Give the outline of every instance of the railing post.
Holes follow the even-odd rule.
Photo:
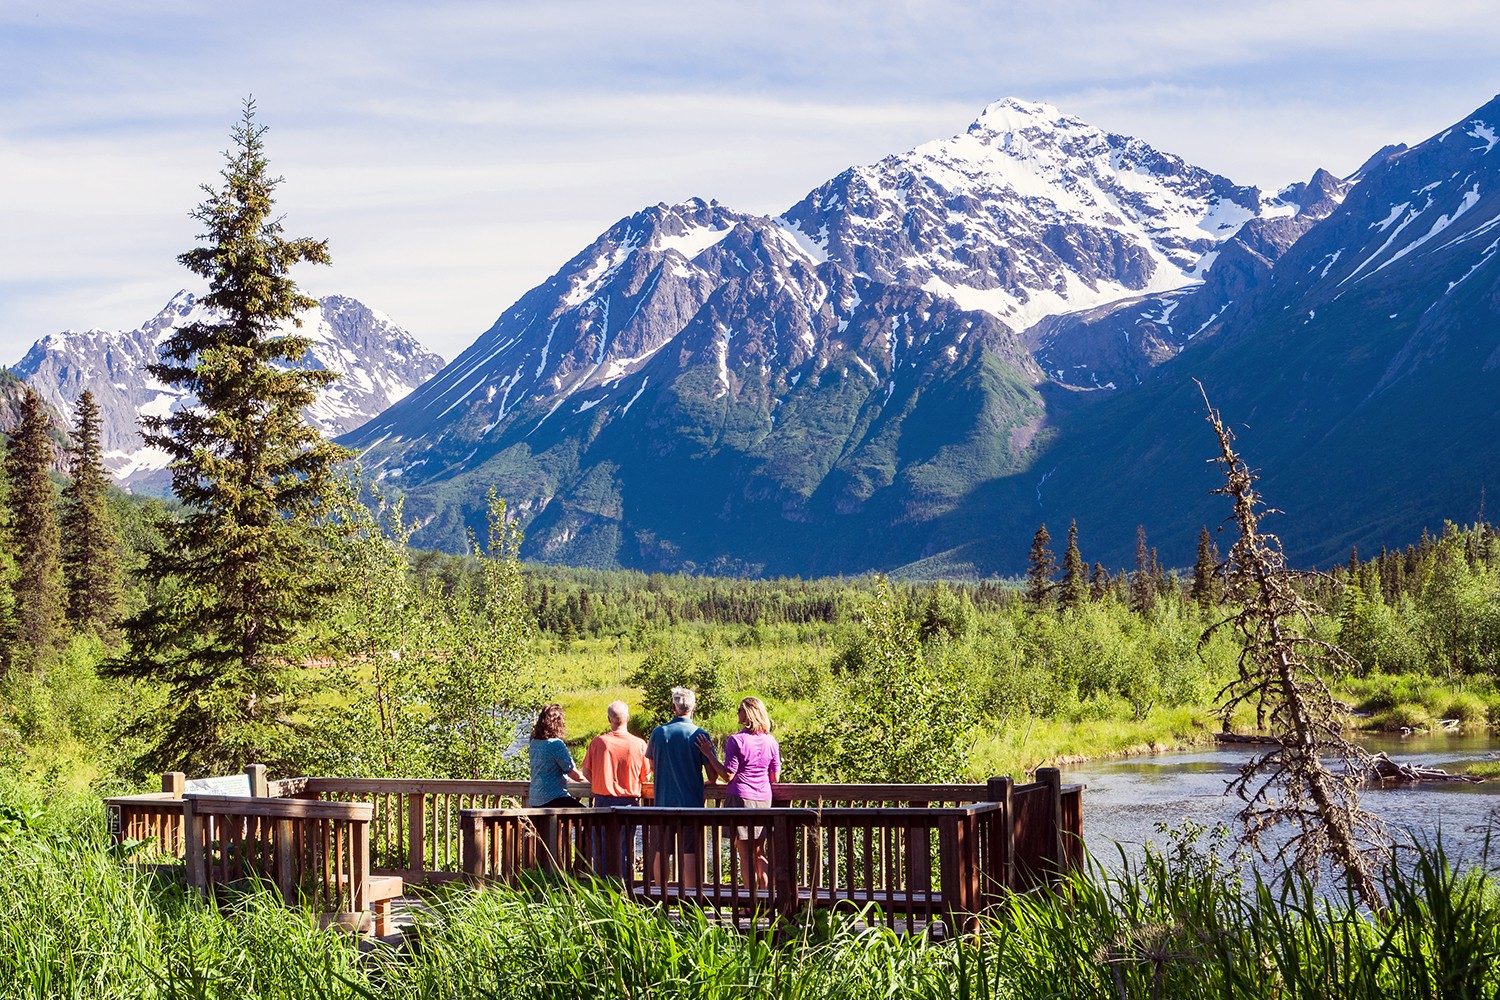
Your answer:
[[[178,771],[162,773],[162,791],[171,795],[175,799],[182,799],[185,788],[185,773]]]
[[[1009,775],[990,777],[987,782],[987,800],[1002,804],[1002,813],[998,849],[1000,855],[1001,883],[1004,888],[1013,890],[1015,886],[1015,819],[1012,799],[1013,793],[1013,780]]]
[[[418,879],[425,875],[425,808],[426,794],[419,792],[411,792],[407,794],[408,818],[408,852],[407,867],[411,878]]]
[[[462,840],[462,868],[471,882],[478,883],[485,875],[486,859],[485,826],[481,819],[472,815],[463,815],[460,820]]]
[[[248,765],[246,772],[249,782],[251,797],[260,798],[269,797],[269,788],[266,773],[266,766],[258,763]]]
[[[288,906],[296,906],[298,902],[297,896],[298,888],[294,880],[294,853],[296,846],[294,836],[294,824],[290,818],[276,819],[274,829],[274,865],[276,881],[285,902]]]
[[[790,917],[795,911],[798,903],[793,850],[793,826],[792,815],[776,815],[771,822],[772,852],[771,865],[772,911]],[[752,872],[746,878],[747,883],[754,886],[754,877]]]
[[[370,862],[370,832],[371,822],[367,820],[355,820],[350,824],[353,843],[351,845],[353,870],[351,874],[351,909],[355,915],[355,928],[363,926],[363,914],[370,909],[369,896]]]
[[[964,864],[961,856],[958,823],[957,817],[942,816],[938,817],[940,889],[942,894],[946,925],[951,935],[956,932],[958,924],[958,914],[967,909],[964,890]]]
[[[1065,869],[1061,800],[1061,772],[1057,767],[1037,768],[1036,775],[1037,781],[1047,788],[1047,814],[1048,832],[1047,843],[1051,864],[1051,870],[1048,874],[1050,881],[1056,884]]]
[[[554,872],[559,870],[561,866],[558,819],[555,813],[549,812],[543,819],[541,834],[541,845],[543,852],[540,862],[540,869],[547,872]]]
[[[183,798],[183,829],[186,878],[188,885],[203,892],[207,889],[206,850],[201,829],[193,805],[193,798]]]

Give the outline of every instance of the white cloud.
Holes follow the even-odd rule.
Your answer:
[[[909,0],[855,8],[828,0],[685,3],[515,0],[507,3],[270,2],[233,8],[193,3],[30,2],[0,6],[0,59],[11,69],[0,82],[0,248],[0,350],[14,359],[38,336],[66,327],[138,325],[191,277],[173,259],[191,244],[198,183],[213,180],[241,97],[256,94],[290,232],[329,238],[335,266],[298,275],[311,291],[357,294],[451,358],[515,299],[618,218],[657,201],[709,196],[750,211],[779,211],[843,168],[961,130],[986,102],[1008,94],[1049,101],[1107,129],[1132,134],[1242,182],[1271,187],[1308,176],[1317,165],[1346,173],[1384,142],[1421,140],[1490,98],[1500,25],[1481,1],[1446,0],[1413,17],[1409,3],[1335,0],[1214,5],[1195,1],[1010,3]]]

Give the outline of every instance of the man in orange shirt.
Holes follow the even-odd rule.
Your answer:
[[[643,783],[649,776],[645,741],[628,731],[629,709],[624,701],[616,701],[607,706],[607,714],[611,729],[594,739],[588,747],[580,769],[591,784],[592,803],[595,807],[639,805]]]
[[[611,728],[590,742],[580,769],[591,784],[591,800],[594,807],[621,806],[639,806],[643,783],[649,775],[645,741],[628,731],[629,709],[624,701],[616,701],[607,706],[607,715]],[[623,877],[632,866],[632,846],[639,853],[641,846],[637,841],[640,832],[631,825],[622,829],[619,856],[607,862],[605,867],[618,869],[603,873]],[[595,844],[596,858],[612,854],[601,840]]]

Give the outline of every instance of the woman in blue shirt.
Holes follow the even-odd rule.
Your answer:
[[[582,803],[567,792],[567,780],[582,782],[586,780],[576,767],[564,742],[566,726],[563,708],[557,704],[547,704],[539,713],[528,748],[531,774],[528,802],[528,806],[547,808],[581,807]]]

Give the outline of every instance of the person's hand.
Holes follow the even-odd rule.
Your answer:
[[[695,739],[695,744],[702,754],[711,759],[717,760],[715,748],[710,738],[705,733],[699,733]]]

